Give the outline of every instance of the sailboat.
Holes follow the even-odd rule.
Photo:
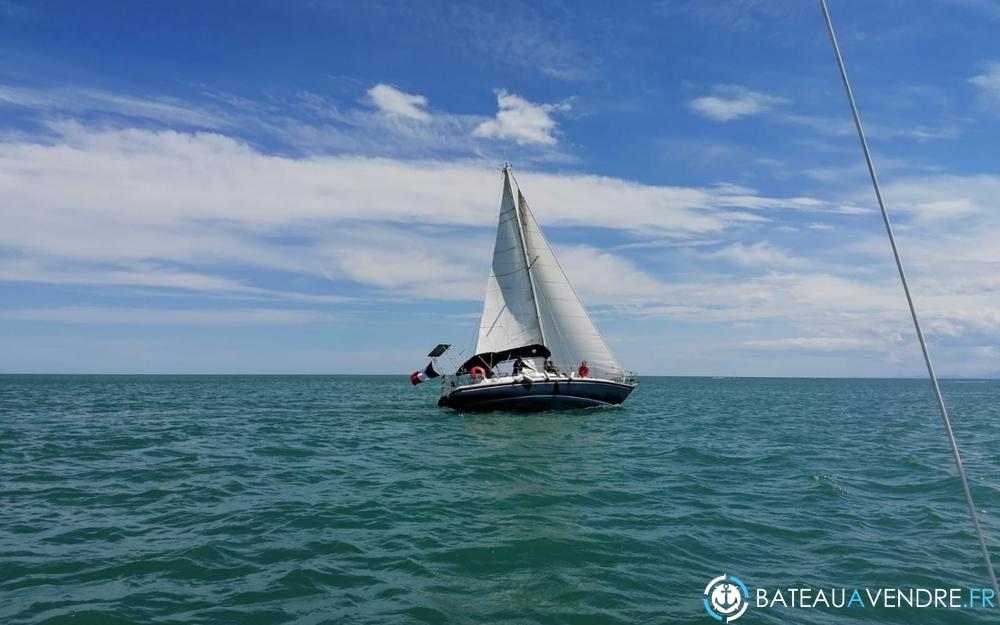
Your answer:
[[[623,403],[638,384],[634,374],[623,369],[600,334],[562,269],[517,184],[508,163],[502,167],[503,189],[493,256],[474,353],[458,365],[453,374],[446,375],[438,405],[462,411],[520,410],[535,411],[617,405]],[[440,344],[429,356],[436,358],[449,348]],[[426,372],[434,373],[437,361],[433,359]]]

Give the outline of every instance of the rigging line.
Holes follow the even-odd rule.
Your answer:
[[[836,38],[826,0],[819,0],[842,80],[849,103],[876,197],[881,213],[906,298],[929,376],[937,401],[967,505],[979,543],[995,596],[1000,596],[1000,589],[966,475],[945,403],[932,363],[909,288],[887,210],[884,204],[874,165],[851,88],[842,56]]]

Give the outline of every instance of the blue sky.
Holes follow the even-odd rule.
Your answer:
[[[0,372],[365,373],[412,372],[437,341],[467,346],[475,333],[500,195],[499,163],[512,161],[522,188],[583,299],[623,365],[642,374],[860,376],[921,375],[922,366],[817,5],[807,1],[668,1],[655,3],[237,2],[121,3],[0,1]],[[936,361],[945,375],[1000,374],[1000,39],[1000,4],[986,0],[830,1],[830,5]]]

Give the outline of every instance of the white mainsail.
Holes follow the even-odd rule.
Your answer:
[[[476,353],[493,352],[536,343],[544,344],[551,351],[553,361],[562,368],[574,368],[586,359],[594,375],[615,378],[623,375],[623,371],[590,318],[567,278],[509,171],[505,167],[503,194],[491,273],[489,277],[477,344]]]
[[[527,266],[519,213],[509,177],[505,173],[503,193],[491,270],[487,283],[483,312],[475,353],[495,352],[521,346],[544,343],[529,272]]]

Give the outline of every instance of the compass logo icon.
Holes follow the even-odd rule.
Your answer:
[[[727,623],[734,621],[744,614],[749,604],[749,593],[745,584],[736,576],[724,574],[711,580],[705,588],[703,602],[706,610],[710,616],[717,620]]]

